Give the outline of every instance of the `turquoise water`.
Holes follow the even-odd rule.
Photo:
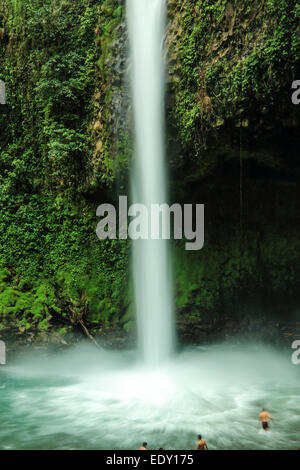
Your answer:
[[[210,449],[297,449],[300,445],[300,366],[291,365],[290,351],[281,351],[254,345],[217,345],[206,348],[186,349],[171,362],[163,364],[158,369],[148,369],[135,360],[135,353],[121,353],[101,352],[85,345],[65,353],[49,357],[40,357],[37,352],[24,356],[11,365],[0,367],[0,449],[137,449],[144,440],[148,441],[149,449],[195,449],[197,433],[202,433]],[[275,419],[272,430],[267,433],[261,430],[257,417],[262,407],[267,408]]]

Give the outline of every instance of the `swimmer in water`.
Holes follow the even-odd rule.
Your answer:
[[[270,416],[269,412],[267,412],[264,408],[261,413],[259,415],[259,419],[262,424],[262,426],[265,431],[269,431],[270,430],[269,426],[269,422],[267,421],[271,420],[274,421],[272,417]]]
[[[202,437],[201,435],[198,435],[197,451],[198,450],[208,450],[208,448],[206,442]]]
[[[139,450],[147,450],[147,442],[143,442],[143,443]]]

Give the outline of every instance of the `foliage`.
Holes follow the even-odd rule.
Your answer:
[[[169,1],[169,14],[172,19],[169,34],[168,47],[173,66],[170,73],[174,100],[171,110],[172,119],[180,136],[180,142],[197,157],[208,146],[208,135],[212,134],[215,139],[215,130],[231,119],[240,123],[250,118],[259,121],[265,119],[266,108],[270,114],[279,116],[280,109],[290,101],[290,88],[299,58],[299,5],[296,0],[232,1],[219,0],[215,2],[208,0],[198,0],[192,3],[186,0],[182,2]]]
[[[0,43],[0,78],[5,80],[8,92],[9,116],[0,115],[1,134],[0,139],[0,223],[1,245],[0,252],[1,278],[0,311],[2,320],[15,319],[27,330],[34,327],[43,330],[48,329],[51,313],[55,312],[65,321],[70,320],[69,306],[74,301],[79,309],[84,298],[88,306],[86,321],[99,327],[117,319],[119,312],[125,312],[128,301],[126,289],[127,281],[127,245],[113,241],[100,242],[95,235],[97,220],[95,216],[96,208],[102,201],[89,196],[91,164],[93,149],[91,144],[90,125],[94,111],[93,96],[96,86],[98,50],[95,46],[98,15],[98,2],[90,1],[52,0],[7,0],[0,19],[5,32]],[[116,20],[106,27],[107,45],[120,16],[119,5],[113,15]],[[111,199],[111,194],[103,184],[103,198]],[[113,2],[105,2],[101,8],[112,8]],[[100,46],[104,58],[104,43]]]
[[[122,94],[126,65],[126,36],[124,0],[3,0],[0,4],[0,78],[7,83],[8,115],[0,114],[0,321],[17,324],[20,331],[40,330],[44,332],[54,325],[63,336],[72,322],[72,309],[82,312],[89,327],[98,329],[119,325],[131,330],[135,319],[131,285],[128,279],[128,244],[124,241],[99,241],[96,236],[96,207],[103,202],[113,201],[115,184],[125,193],[132,146],[128,123],[128,103]],[[207,201],[220,190],[224,160],[252,159],[269,167],[275,167],[277,153],[269,146],[268,151],[240,152],[240,139],[233,141],[243,122],[251,121],[250,142],[253,146],[255,132],[269,120],[281,121],[289,98],[290,86],[299,56],[299,4],[292,0],[231,0],[168,0],[169,26],[167,37],[169,64],[168,117],[170,161],[181,168],[176,181],[176,192],[186,200],[199,198],[199,180],[211,177]],[[269,297],[278,299],[285,290],[298,288],[297,254],[299,249],[296,233],[280,227],[275,237],[272,226],[261,213],[252,223],[252,230],[241,251],[239,225],[234,214],[228,217],[219,211],[214,221],[220,241],[210,240],[199,254],[187,253],[179,243],[174,251],[176,309],[181,317],[230,314],[233,303],[245,293],[258,292],[262,284]],[[239,193],[233,191],[225,202],[234,205]],[[294,167],[284,159],[285,168],[292,173]],[[286,212],[285,207],[277,209],[280,216]]]

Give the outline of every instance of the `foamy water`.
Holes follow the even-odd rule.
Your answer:
[[[201,433],[206,440],[210,449],[294,449],[300,447],[300,366],[292,366],[289,353],[254,345],[242,346],[216,345],[208,348],[196,348],[184,351],[173,361],[159,368],[149,369],[136,360],[134,353],[117,353],[99,352],[93,348],[81,347],[62,355],[41,359],[26,357],[16,365],[0,368],[0,449],[137,449],[143,440],[147,440],[150,449],[195,449],[197,433]],[[275,420],[269,433],[262,431],[257,417],[262,407],[267,408]]]

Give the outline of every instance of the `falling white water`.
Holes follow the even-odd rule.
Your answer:
[[[161,204],[166,202],[166,180],[164,162],[164,91],[165,73],[163,57],[163,39],[165,24],[165,0],[127,0],[127,13],[130,47],[132,95],[136,138],[136,155],[132,181],[132,190],[134,203],[141,203],[147,206],[149,214],[151,204]],[[167,240],[147,240],[133,241],[133,270],[138,328],[139,345],[144,359],[149,363],[156,364],[165,359],[171,354],[173,346],[172,297]],[[152,231],[159,228],[151,226]]]

